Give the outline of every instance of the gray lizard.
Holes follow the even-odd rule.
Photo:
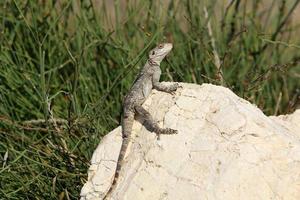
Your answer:
[[[179,86],[177,83],[167,86],[159,82],[160,76],[161,74],[160,63],[171,50],[173,46],[171,43],[162,43],[149,52],[149,58],[147,62],[139,74],[137,78],[132,87],[126,96],[123,105],[122,135],[123,138],[121,148],[118,159],[116,168],[115,173],[111,187],[105,195],[103,199],[105,199],[109,196],[116,186],[125,155],[131,138],[130,138],[135,115],[139,115],[144,121],[144,124],[147,129],[154,132],[159,135],[160,134],[176,134],[178,130],[174,130],[169,128],[161,128],[153,118],[148,111],[143,108],[142,105],[145,101],[153,88],[157,90],[166,92],[171,93],[177,90]]]

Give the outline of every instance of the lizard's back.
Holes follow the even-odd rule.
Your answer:
[[[143,103],[149,95],[153,87],[152,80],[152,76],[153,70],[150,65],[146,64],[142,71],[140,73],[133,85],[128,93],[125,98],[124,104],[124,108],[128,106],[132,106],[139,105],[143,104]]]

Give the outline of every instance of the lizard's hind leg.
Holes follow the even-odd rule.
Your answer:
[[[177,134],[178,132],[178,131],[173,129],[167,128],[160,128],[156,121],[153,118],[150,113],[146,110],[140,105],[136,106],[135,107],[136,113],[141,116],[144,121],[144,124],[146,128],[150,131],[152,131],[159,135],[160,134]]]

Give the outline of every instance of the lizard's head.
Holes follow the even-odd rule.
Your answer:
[[[172,43],[162,43],[160,44],[156,47],[150,51],[149,55],[149,59],[150,59],[154,62],[158,64],[160,64],[160,63],[171,50],[173,46]]]

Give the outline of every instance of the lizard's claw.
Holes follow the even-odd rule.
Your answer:
[[[173,95],[175,94],[177,89],[180,88],[181,88],[183,87],[178,84],[179,83],[174,83],[176,84],[171,85],[168,92]]]
[[[159,134],[170,134],[168,135],[173,134],[178,134],[178,131],[173,129],[167,128],[164,129],[163,128]]]

